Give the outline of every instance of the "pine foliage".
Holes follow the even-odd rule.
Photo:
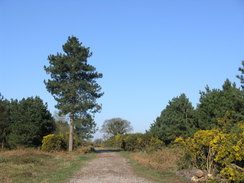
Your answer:
[[[195,126],[194,113],[194,109],[192,105],[189,101],[185,94],[181,94],[180,96],[172,99],[166,107],[161,113],[161,114],[151,126],[150,128],[150,132],[155,136],[162,140],[167,144],[174,140],[175,139],[180,136],[190,136],[195,132],[196,124]]]

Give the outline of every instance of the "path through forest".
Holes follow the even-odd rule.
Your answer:
[[[147,180],[141,177],[138,177],[133,171],[132,167],[128,164],[127,160],[118,153],[119,152],[113,151],[103,150],[99,150],[97,157],[93,160],[85,167],[80,171],[75,174],[69,182],[70,183],[124,183],[152,183],[152,181]]]

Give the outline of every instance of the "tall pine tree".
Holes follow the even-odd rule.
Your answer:
[[[88,47],[84,47],[80,41],[76,37],[72,36],[73,37],[68,37],[68,41],[63,45],[63,49],[64,53],[58,53],[55,55],[49,55],[48,58],[50,65],[48,66],[44,66],[45,71],[52,77],[48,81],[44,81],[47,89],[54,97],[57,102],[56,107],[60,110],[63,115],[69,115],[70,121],[69,144],[69,151],[73,151],[73,144],[74,122],[79,119],[90,119],[90,117],[101,109],[101,105],[96,102],[96,99],[102,96],[101,88],[96,81],[98,78],[102,78],[102,74],[97,72],[95,67],[87,63],[87,59],[92,55]]]

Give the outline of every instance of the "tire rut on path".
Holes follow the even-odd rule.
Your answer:
[[[70,183],[152,183],[152,182],[143,178],[139,177],[138,176],[134,174],[132,167],[128,164],[127,160],[119,154],[115,152],[109,151],[101,151],[97,156],[95,159],[88,163],[86,167],[85,167],[75,174],[69,182]]]

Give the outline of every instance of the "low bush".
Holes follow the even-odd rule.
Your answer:
[[[43,137],[42,144],[42,150],[45,151],[49,151],[47,152],[53,151],[57,151],[66,150],[67,148],[67,144],[65,138],[65,136],[64,135],[60,135],[50,134],[48,135]]]
[[[93,146],[91,145],[85,145],[87,146],[82,146],[77,149],[76,152],[81,153],[79,154],[84,154],[88,153],[95,152],[95,150]]]
[[[110,138],[104,142],[103,141],[103,146],[121,148],[127,151],[145,151],[149,152],[157,150],[161,148],[164,144],[164,142],[154,137],[150,134],[148,133],[144,134],[140,133],[137,133],[135,134],[117,135]]]

